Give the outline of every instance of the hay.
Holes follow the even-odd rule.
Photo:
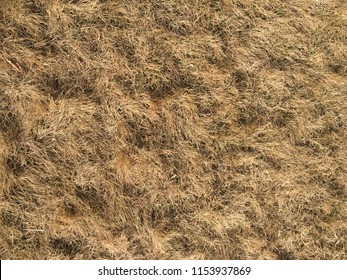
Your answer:
[[[347,129],[347,6],[344,0],[251,1],[225,0],[184,1],[48,0],[0,0],[0,259],[347,259]]]

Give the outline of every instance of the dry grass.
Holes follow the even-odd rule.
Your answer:
[[[235,0],[171,1],[157,0],[0,0],[0,259],[347,259],[347,5],[345,0]]]

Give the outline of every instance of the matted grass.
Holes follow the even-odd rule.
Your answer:
[[[179,0],[130,0],[126,1],[96,0],[0,0],[0,259],[347,259],[347,5],[345,0],[264,0],[260,1],[222,0],[187,1]]]

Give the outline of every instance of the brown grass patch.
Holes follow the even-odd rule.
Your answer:
[[[344,0],[252,1],[180,1],[54,0],[0,0],[0,259],[346,259],[347,255],[347,125],[347,6]]]

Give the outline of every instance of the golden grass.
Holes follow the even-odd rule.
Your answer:
[[[347,259],[347,6],[345,0],[264,0],[260,1],[220,0],[187,1],[179,0],[118,0],[0,0],[0,258],[6,259]]]

